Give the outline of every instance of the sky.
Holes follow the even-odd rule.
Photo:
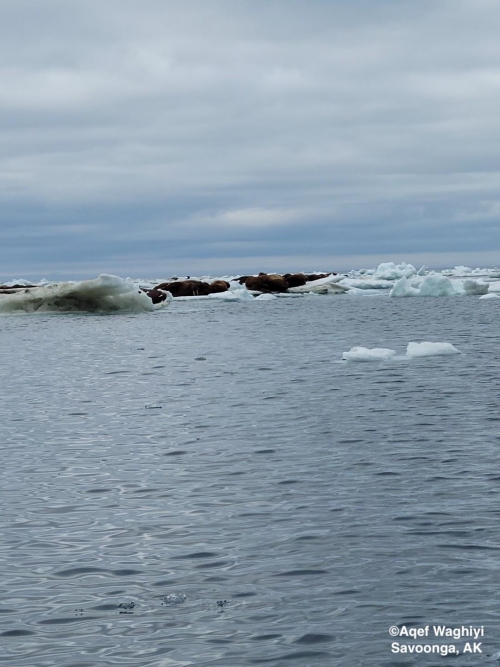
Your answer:
[[[263,271],[340,270],[374,267],[385,260],[437,267],[500,265],[500,4],[495,0],[140,0],[18,0],[0,3],[0,279],[82,278],[110,272],[123,276],[217,275]]]

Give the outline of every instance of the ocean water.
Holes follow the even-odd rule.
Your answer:
[[[500,414],[499,305],[476,297],[399,299],[325,296],[242,303],[176,302],[160,312],[109,315],[59,314],[5,315],[0,318],[2,387],[1,423],[0,663],[22,667],[154,666],[159,667],[319,666],[492,665],[500,648]],[[447,658],[436,655],[403,656],[391,652],[390,626],[485,626],[481,654]],[[450,342],[462,352],[459,356],[400,359],[411,341]],[[398,357],[369,363],[342,362],[342,353],[355,346],[395,349]]]

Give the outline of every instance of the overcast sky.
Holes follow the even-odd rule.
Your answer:
[[[365,268],[390,260],[437,266],[500,264],[500,3],[496,0],[149,0],[18,0],[0,3],[0,278],[91,277],[104,272],[135,276],[293,270]]]

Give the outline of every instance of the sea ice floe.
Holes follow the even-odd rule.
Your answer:
[[[410,342],[407,347],[406,356],[410,358],[450,355],[460,354],[460,351],[450,343],[446,342],[423,342],[419,343],[415,342]]]
[[[487,294],[490,285],[480,280],[469,279],[461,280],[452,280],[438,273],[434,273],[426,276],[422,279],[411,280],[405,277],[398,280],[394,285],[390,293],[390,297],[410,297],[414,296],[427,297],[435,297],[465,295],[466,296]]]
[[[233,291],[218,293],[209,294],[207,298],[212,299],[227,301],[253,301],[254,297],[250,293],[244,286],[243,288],[237,289]]]
[[[275,295],[268,293],[263,293],[256,297],[255,296],[255,300],[263,301],[274,300],[277,298]]]
[[[112,275],[102,274],[97,279],[74,282],[61,282],[19,290],[14,294],[1,294],[0,299],[0,312],[107,312],[130,311],[137,312],[154,310],[152,300],[140,289],[134,283]],[[170,299],[161,304],[166,306]]]
[[[344,278],[341,283],[341,285],[352,288],[355,288],[359,290],[387,290],[391,289],[394,285],[394,281],[384,280],[375,280],[367,278],[361,278],[357,279],[351,278]]]
[[[490,292],[488,293],[483,295],[478,298],[482,299],[498,299],[500,298],[500,294],[497,292]]]
[[[396,351],[391,349],[383,348],[352,347],[348,352],[343,352],[342,356],[342,360],[361,362],[377,361],[386,360],[396,355]]]
[[[375,279],[390,280],[396,280],[405,277],[413,276],[417,274],[417,270],[413,265],[403,262],[397,265],[393,262],[389,262],[380,264],[371,276]]]
[[[348,296],[356,296],[360,297],[373,296],[379,297],[381,293],[379,289],[370,289],[370,285],[368,285],[362,289],[359,289],[355,287],[350,287],[347,293]]]
[[[486,295],[489,290],[489,284],[484,282],[480,280],[469,279],[465,279],[462,284],[463,294],[467,296],[478,295]]]
[[[457,277],[467,277],[471,276],[482,277],[487,277],[492,278],[499,277],[499,272],[498,268],[480,268],[478,267],[474,269],[470,267],[464,266],[456,266],[452,269],[444,269],[441,273],[446,276]]]
[[[291,288],[289,288],[288,293],[292,293],[299,294],[304,293],[327,294],[338,294],[346,292],[350,289],[348,286],[339,284],[345,277],[341,275],[332,275],[312,281],[308,281],[305,285]]]
[[[253,301],[254,299],[251,292],[245,288],[241,288],[233,291],[222,292],[199,296],[176,297],[175,302],[187,301],[191,302],[200,301],[210,301],[214,300],[219,301],[235,302],[240,301]]]
[[[389,297],[402,297],[419,296],[419,287],[413,287],[410,281],[405,277],[401,277],[394,285],[390,293]]]
[[[438,297],[445,296],[455,296],[457,293],[451,280],[439,274],[425,276],[418,290],[418,296]]]
[[[468,275],[472,273],[473,269],[470,267],[460,265],[455,267],[452,269],[445,269],[442,271],[443,275],[450,276],[457,276],[459,277]]]
[[[414,283],[404,276],[396,282],[390,293],[390,297],[400,297],[423,296],[435,297],[442,296],[452,296],[456,294],[451,280],[439,274],[432,274],[423,278],[420,283]]]
[[[460,351],[450,343],[446,342],[410,342],[407,347],[406,354],[406,358],[414,358],[451,355],[460,354]],[[358,346],[342,354],[342,359],[348,361],[360,362],[381,361],[387,360],[396,357],[396,351],[388,348],[369,348]],[[404,358],[398,356],[397,359]]]

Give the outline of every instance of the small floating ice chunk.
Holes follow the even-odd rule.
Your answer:
[[[255,300],[259,300],[263,301],[270,300],[275,300],[277,297],[275,295],[268,293],[263,293],[256,297],[255,296]]]
[[[444,342],[424,342],[418,343],[414,342],[410,342],[407,347],[406,356],[412,358],[460,354],[460,351],[450,343]]]
[[[499,299],[500,297],[500,293],[490,292],[478,297],[481,299]]]
[[[377,361],[386,360],[396,355],[396,351],[391,349],[383,348],[376,348],[354,347],[347,352],[343,352],[342,357],[343,360],[360,362]]]

